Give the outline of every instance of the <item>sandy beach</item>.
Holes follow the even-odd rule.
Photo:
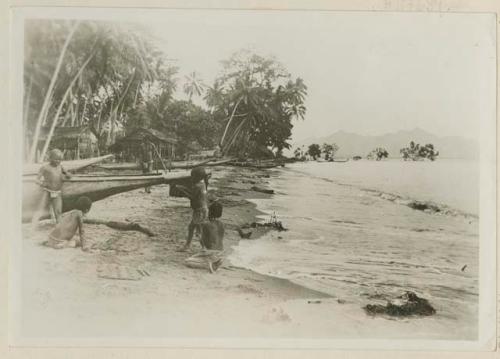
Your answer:
[[[292,334],[296,329],[288,329],[291,318],[279,305],[290,299],[322,298],[327,296],[292,284],[287,281],[260,275],[250,271],[233,267],[227,261],[215,274],[186,267],[183,260],[201,248],[195,240],[189,253],[176,252],[185,241],[187,224],[192,216],[187,199],[168,197],[168,186],[153,187],[151,194],[145,194],[143,189],[117,195],[94,204],[88,217],[137,222],[150,228],[157,236],[149,237],[141,233],[117,231],[102,225],[86,225],[86,235],[94,247],[89,254],[73,248],[54,250],[41,245],[52,226],[47,224],[35,232],[28,224],[23,226],[23,268],[25,281],[23,285],[23,332],[26,337],[64,337],[139,336],[146,337],[169,336],[244,336],[262,332],[263,328],[282,335]],[[213,177],[217,195],[225,206],[223,218],[226,228],[225,247],[229,253],[239,239],[236,227],[255,221],[258,212],[253,204],[243,199],[250,196],[259,197],[268,196],[249,190],[251,181],[265,185],[265,173],[258,171],[228,169],[223,171],[214,171]],[[100,278],[99,274],[115,265],[126,269],[134,280],[116,280]],[[137,269],[146,271],[149,275],[138,275]],[[253,230],[252,238],[259,236],[259,230]],[[275,322],[277,327],[267,325]]]
[[[23,267],[21,336],[26,340],[90,338],[292,338],[338,339],[347,338],[408,338],[443,339],[470,335],[476,330],[465,327],[450,329],[448,321],[431,317],[393,320],[382,317],[369,317],[359,304],[334,295],[312,290],[283,279],[276,278],[233,266],[229,260],[213,275],[206,270],[187,268],[183,260],[201,248],[195,240],[189,253],[178,252],[186,238],[186,226],[192,214],[187,199],[168,197],[168,186],[152,187],[152,194],[146,194],[143,189],[123,193],[95,203],[88,216],[94,218],[137,222],[151,229],[157,236],[151,237],[141,233],[114,230],[102,225],[86,225],[86,235],[93,245],[90,253],[71,248],[56,250],[41,245],[52,227],[47,223],[35,232],[29,225],[23,225]],[[250,190],[251,186],[265,187],[268,183],[269,171],[252,169],[228,168],[214,170],[209,188],[224,204],[223,222],[226,228],[225,246],[228,256],[241,239],[235,229],[263,215],[249,199],[264,199],[272,196]],[[117,267],[128,280],[104,278]],[[263,229],[253,230],[251,242],[264,233]],[[287,232],[273,231],[272,236],[286,236]]]

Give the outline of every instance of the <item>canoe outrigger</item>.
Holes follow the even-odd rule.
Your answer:
[[[166,164],[167,169],[191,169],[198,166],[211,167],[217,166],[229,163],[235,159],[230,159],[219,159],[221,160],[210,159],[202,161],[192,162],[194,161],[177,161]],[[133,162],[128,162],[126,163],[117,163],[97,165],[96,167],[100,169],[119,171],[124,170],[140,170],[141,166],[137,163]],[[162,166],[159,168],[163,169]]]
[[[75,171],[98,163],[113,157],[113,155],[106,155],[104,156],[96,157],[85,159],[78,160],[62,161],[61,165],[68,171]],[[39,163],[34,164],[25,164],[23,167],[23,175],[36,175],[43,164]]]

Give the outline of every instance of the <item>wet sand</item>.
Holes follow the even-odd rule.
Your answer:
[[[28,343],[44,338],[87,339],[194,338],[301,338],[330,339],[353,338],[446,338],[449,328],[431,318],[416,318],[397,320],[368,317],[359,305],[279,279],[232,266],[228,261],[215,273],[185,267],[183,260],[200,249],[195,239],[190,253],[177,252],[184,243],[191,212],[188,199],[168,197],[168,186],[152,187],[151,194],[145,194],[143,189],[120,194],[95,203],[88,217],[124,221],[135,221],[150,228],[157,236],[149,237],[141,233],[114,230],[102,225],[86,225],[86,235],[94,248],[89,254],[73,248],[55,250],[41,245],[52,227],[48,224],[35,232],[29,225],[23,225],[22,291],[21,337]],[[253,222],[260,213],[247,198],[266,198],[270,196],[250,190],[252,186],[266,187],[267,172],[263,170],[239,168],[213,169],[213,179],[210,186],[224,205],[223,221],[226,227],[225,248],[230,252],[240,239],[236,229],[243,224]],[[131,280],[103,279],[104,274],[118,265]],[[252,239],[263,233],[254,230]]]

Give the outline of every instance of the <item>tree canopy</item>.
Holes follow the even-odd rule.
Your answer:
[[[309,145],[307,153],[315,160],[319,157],[321,156],[321,149],[319,144],[313,144]]]
[[[427,144],[423,146],[413,141],[411,141],[408,147],[402,148],[400,151],[402,157],[405,161],[410,160],[417,161],[427,159],[434,161],[439,154],[439,151],[436,151],[433,144]]]
[[[42,127],[50,127],[52,132],[58,126],[88,126],[103,145],[113,143],[118,122],[125,123],[129,114],[140,103],[144,101],[144,91],[148,84],[158,83],[164,92],[172,94],[175,84],[173,77],[178,69],[165,63],[165,56],[145,36],[142,29],[129,24],[122,26],[116,23],[95,21],[31,20],[25,24],[25,56],[24,73],[25,91],[23,124],[26,133],[28,161],[33,162],[39,145],[39,134]],[[47,149],[51,136],[50,134],[42,150],[42,156]]]
[[[371,160],[375,160],[379,161],[383,159],[383,158],[387,158],[389,154],[388,151],[384,148],[378,147],[371,151],[367,156],[367,158]]]
[[[329,160],[334,158],[335,154],[339,149],[339,147],[338,145],[334,143],[332,144],[324,143],[321,148],[322,151],[324,155],[325,160]]]
[[[225,122],[225,127],[221,137],[220,144],[224,152],[245,153],[251,154],[263,148],[270,148],[281,154],[282,150],[290,148],[288,141],[291,135],[292,119],[297,118],[303,119],[306,109],[304,104],[307,88],[302,79],[294,79],[276,59],[265,57],[243,50],[236,53],[227,60],[223,61],[223,71],[208,90],[205,98],[214,115]]]
[[[25,152],[28,162],[42,160],[50,146],[52,135],[57,127],[88,127],[98,140],[99,148],[104,151],[115,142],[116,136],[138,127],[152,128],[177,137],[180,148],[176,153],[187,152],[190,147],[212,148],[219,143],[223,152],[258,157],[280,155],[284,149],[288,149],[294,119],[303,119],[306,109],[304,104],[307,88],[302,79],[292,77],[276,59],[258,55],[246,50],[239,51],[222,63],[222,71],[211,86],[206,86],[198,73],[193,71],[183,78],[182,90],[188,95],[188,102],[176,99],[178,68],[169,63],[165,55],[141,27],[132,24],[98,21],[44,20],[28,20],[25,25],[24,104],[23,122],[25,137]],[[194,95],[204,99],[206,107],[192,103]],[[49,131],[48,137],[41,136],[42,130]]]

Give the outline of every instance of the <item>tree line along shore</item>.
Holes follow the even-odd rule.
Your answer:
[[[320,146],[319,144],[313,143],[306,148],[305,145],[294,149],[293,155],[295,160],[302,161],[311,159],[314,160],[321,158],[327,161],[334,161],[336,152],[341,148],[335,143],[325,143]],[[413,141],[410,141],[409,145],[400,149],[399,153],[401,158],[406,161],[419,161],[426,160],[435,161],[439,155],[439,151],[436,150],[433,144],[429,144],[421,145]],[[379,161],[390,156],[389,152],[383,147],[376,147],[366,155],[366,159]],[[354,160],[359,160],[363,158],[361,155],[356,155],[351,158]]]
[[[243,159],[281,157],[284,150],[289,149],[293,119],[303,119],[306,112],[305,102],[307,87],[301,78],[292,76],[277,59],[260,55],[244,49],[221,61],[220,73],[211,84],[207,84],[199,73],[190,69],[182,69],[169,59],[176,54],[165,54],[141,26],[98,21],[31,20],[26,22],[25,33],[24,96],[23,126],[24,132],[24,158],[26,163],[43,162],[50,148],[58,148],[63,151],[66,160],[94,157],[114,152],[122,161],[141,160],[141,147],[122,140],[132,137],[142,130],[148,130],[154,139],[153,156],[175,161],[190,158],[207,156],[215,152],[222,156],[235,156]]]

